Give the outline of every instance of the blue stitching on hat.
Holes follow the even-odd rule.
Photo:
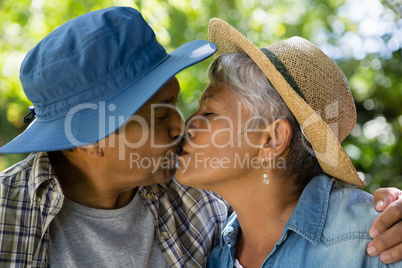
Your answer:
[[[132,67],[134,62],[139,58],[141,54],[144,54],[144,50],[146,50],[150,49],[150,47],[159,49],[162,51],[160,48],[161,46],[158,42],[154,42],[152,45],[145,47],[139,52],[131,57],[126,64],[117,66],[116,68],[107,73],[106,77],[103,79],[93,82],[93,84],[86,87],[81,90],[69,95],[64,95],[62,99],[52,102],[49,103],[44,106],[38,106],[41,108],[48,106],[48,105],[57,103],[62,100],[65,99],[69,98],[79,93],[87,91],[92,88],[96,87],[100,84],[104,83],[104,82],[109,80],[114,77],[117,73],[122,72],[128,68]],[[106,96],[103,96],[99,99],[102,99]],[[137,81],[139,79],[137,79],[133,81]],[[153,65],[148,68],[155,66]]]
[[[163,58],[143,71],[141,76],[139,76],[135,79],[131,81],[124,87],[120,90],[113,93],[107,96],[102,96],[102,98],[95,100],[89,100],[93,103],[98,102],[102,100],[107,101],[115,96],[120,94],[128,89],[136,82],[141,79],[148,74],[154,69],[172,56],[170,54],[166,54]],[[36,117],[37,122],[49,122],[61,118],[65,117],[68,112],[74,107],[67,101],[68,97],[67,97],[55,102],[51,103],[43,107],[60,102],[65,101],[67,102],[65,107],[66,107],[66,112],[64,112],[58,116],[46,117],[40,116],[42,117]],[[123,67],[113,70],[116,72],[122,72],[133,65],[131,64],[134,60],[128,62],[124,68]],[[108,79],[102,80],[94,85],[83,90],[86,91],[91,88],[95,87],[99,84],[111,79],[115,76],[110,74]],[[89,102],[89,101],[82,101],[81,103],[85,102]],[[160,46],[157,42],[156,44]],[[69,96],[70,97],[74,95]]]
[[[76,50],[64,51],[50,57],[48,57],[39,62],[37,68],[33,68],[31,65],[29,68],[24,67],[24,69],[21,69],[20,73],[23,74],[30,74],[36,71],[39,71],[45,67],[45,65],[51,64],[63,59],[75,56],[75,55],[79,55],[78,49],[74,49]],[[104,35],[98,35],[96,39],[94,37],[82,43],[78,46],[76,47],[82,49],[107,36],[113,34],[113,32],[109,30],[105,30],[102,34]],[[92,42],[89,42],[93,40],[96,40]]]
[[[109,35],[113,34],[119,30],[121,26],[120,22],[116,22],[108,29],[99,29],[98,32],[100,33],[94,35],[92,38],[85,40],[77,46],[75,50],[60,52],[59,54],[48,57],[44,60],[38,63],[38,69],[31,69],[34,67],[30,66],[28,67],[24,66],[24,69],[21,69],[20,73],[28,74],[33,71],[38,70],[38,71],[43,68],[45,64],[53,63],[61,59],[75,55],[80,53],[77,52],[78,48],[82,49],[91,44],[98,41],[103,38],[107,37]],[[127,13],[127,15],[135,14],[136,13],[134,9],[122,9],[123,13]],[[48,36],[38,43],[40,44],[45,40],[51,38]],[[112,29],[115,30],[116,31],[112,31]]]
[[[87,102],[96,102],[109,99],[123,92],[133,84],[142,78],[159,65],[170,57],[165,50],[157,41],[153,32],[148,43],[136,48],[135,54],[130,51],[131,57],[126,58],[124,62],[115,62],[114,67],[100,76],[98,72],[87,79],[81,77],[85,83],[77,86],[70,94],[66,91],[59,95],[51,99],[38,96],[39,103],[35,103],[35,107],[40,116],[39,121],[49,121],[64,117],[76,104]],[[143,17],[133,9],[120,9],[121,18],[117,20],[108,21],[110,28],[95,31],[91,33],[90,38],[83,39],[78,43],[74,43],[74,50],[57,51],[48,57],[33,55],[42,60],[33,67],[32,62],[21,70],[21,74],[26,75],[24,78],[28,83],[32,83],[35,72],[44,72],[43,68],[48,68],[53,64],[57,64],[64,59],[69,59],[80,60],[80,56],[85,49],[96,42],[114,35],[122,26],[121,20],[128,19],[123,17],[129,15],[131,20],[131,15]],[[47,42],[42,40],[43,44],[32,53],[40,53],[46,48]],[[99,88],[97,96],[93,97],[94,88]],[[53,40],[50,38],[59,37],[56,33],[54,36],[50,36],[48,40]],[[117,84],[122,77],[125,83]],[[138,60],[145,57],[148,61]],[[75,84],[71,84],[66,87],[71,88]],[[149,50],[153,52],[149,57]],[[32,90],[32,94],[36,93]]]

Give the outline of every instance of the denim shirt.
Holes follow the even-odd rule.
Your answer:
[[[382,263],[378,256],[372,257],[366,253],[366,246],[371,239],[369,232],[372,223],[378,215],[374,208],[372,196],[366,192],[352,188],[339,188],[333,179],[324,174],[320,174],[312,179],[304,190],[294,210],[284,228],[282,235],[266,259],[261,267],[337,267],[402,267],[402,261],[388,266]],[[209,267],[233,267],[235,255],[236,240],[240,227],[236,214],[234,212],[229,219],[221,235],[220,245],[214,248],[210,256]]]

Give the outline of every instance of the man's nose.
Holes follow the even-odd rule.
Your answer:
[[[197,119],[196,119],[193,114],[186,122],[186,131],[188,135],[188,138],[194,138],[196,135],[197,131],[199,127],[199,123]]]
[[[170,122],[169,131],[169,136],[171,139],[175,139],[179,137],[179,136],[183,136],[185,132],[185,126],[184,122],[182,118],[177,110],[173,110],[175,111],[172,111],[172,114]]]

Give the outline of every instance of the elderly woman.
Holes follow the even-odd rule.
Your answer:
[[[209,74],[211,82],[201,97],[199,109],[189,120],[189,136],[179,157],[180,165],[175,176],[181,183],[214,191],[230,203],[234,210],[222,234],[220,246],[213,250],[209,263],[210,267],[376,267],[383,265],[378,257],[371,257],[364,252],[370,239],[369,228],[378,214],[374,209],[372,196],[360,190],[338,187],[336,180],[355,186],[364,186],[350,160],[339,143],[350,133],[356,123],[356,113],[353,99],[345,76],[335,63],[313,44],[299,37],[294,37],[259,50],[235,29],[222,20],[214,19],[210,22],[209,37],[218,47],[217,57],[210,67]],[[401,267],[400,262],[393,265]]]

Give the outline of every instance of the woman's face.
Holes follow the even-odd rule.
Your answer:
[[[191,135],[186,141],[183,147],[183,153],[179,156],[180,166],[176,172],[176,177],[181,183],[195,187],[211,190],[215,190],[218,186],[245,176],[247,172],[261,168],[261,160],[258,156],[258,150],[261,142],[260,133],[255,131],[246,131],[249,129],[248,124],[253,123],[251,113],[247,110],[233,91],[224,84],[217,85],[209,85],[204,92],[200,100],[199,110],[193,114],[187,122],[188,131]]]

